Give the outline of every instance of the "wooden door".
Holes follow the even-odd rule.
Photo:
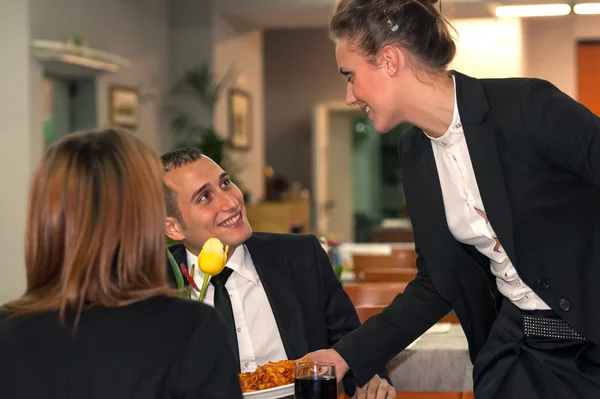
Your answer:
[[[578,55],[577,73],[578,77],[578,101],[590,109],[591,111],[600,116],[600,42],[579,42],[577,51]]]

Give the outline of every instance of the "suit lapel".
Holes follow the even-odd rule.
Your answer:
[[[441,187],[430,139],[426,137],[421,130],[415,127],[413,131],[407,132],[401,143],[400,149],[401,153],[405,194],[409,205],[408,211],[413,222],[413,228],[420,244],[429,248],[427,262],[438,264],[446,264],[445,259],[449,258],[449,251],[456,242],[448,228]],[[430,274],[436,274],[435,268],[430,268]],[[438,232],[434,235],[430,232]]]
[[[269,241],[258,235],[254,235],[245,243],[247,247],[267,296],[287,355],[289,359],[296,359],[308,353],[308,344],[305,333],[305,327],[300,304],[296,292],[294,282],[289,272],[289,260],[278,249],[276,245],[271,245]]]
[[[441,187],[430,140],[426,137],[420,129],[414,128],[411,139],[402,145],[403,153],[402,157],[405,170],[404,178],[407,184],[406,190],[408,190],[407,195],[416,197],[411,200],[411,204],[417,205],[413,211],[409,209],[410,215],[422,219],[428,220],[428,225],[435,221],[447,227]],[[418,187],[418,190],[412,191],[413,187]]]
[[[484,117],[489,109],[483,88],[478,80],[470,78],[458,73],[454,72],[456,77],[458,106],[476,179],[487,216],[502,245],[512,262],[516,264],[512,217],[501,163],[497,147],[493,123],[488,119],[484,121]]]

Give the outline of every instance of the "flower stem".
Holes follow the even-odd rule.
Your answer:
[[[199,301],[202,302],[203,302],[206,292],[207,286],[209,281],[210,275],[206,274],[204,276],[203,282],[199,296]]]

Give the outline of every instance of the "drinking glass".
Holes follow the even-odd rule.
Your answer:
[[[333,363],[317,362],[307,362],[300,362],[295,365],[295,399],[337,399],[337,382],[335,374],[335,367]]]

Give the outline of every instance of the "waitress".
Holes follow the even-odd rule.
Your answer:
[[[339,377],[350,370],[363,385],[394,356],[454,308],[467,337],[474,368],[474,391],[477,398],[600,398],[600,172],[600,118],[549,83],[538,79],[475,79],[446,69],[457,51],[447,21],[428,0],[340,0],[329,28],[335,41],[338,66],[347,83],[347,103],[365,110],[378,132],[385,132],[402,123],[411,123],[415,128],[403,135],[400,146],[405,191],[415,235],[418,275],[392,304],[328,350],[311,353],[310,359],[335,362]]]

